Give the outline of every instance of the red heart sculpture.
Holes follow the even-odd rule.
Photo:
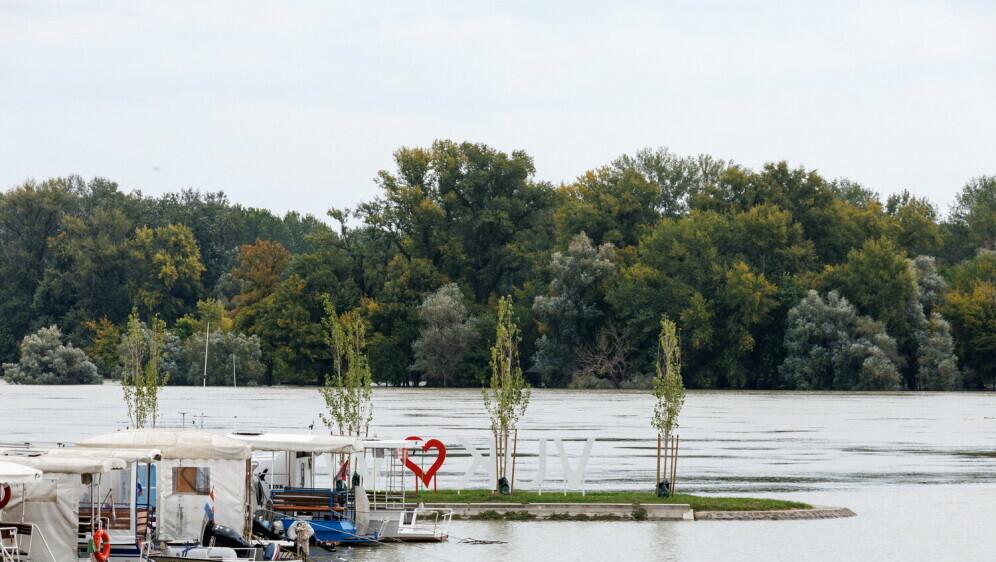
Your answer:
[[[439,469],[444,463],[446,456],[446,447],[442,442],[436,439],[429,439],[422,447],[423,452],[432,449],[436,449],[438,453],[437,457],[434,463],[430,466],[428,470],[424,471],[412,461],[410,457],[406,455],[405,460],[405,466],[409,469],[428,487]],[[409,437],[407,440],[421,441],[421,437]]]

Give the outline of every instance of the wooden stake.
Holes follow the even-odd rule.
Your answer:
[[[517,434],[518,432],[516,428],[515,432],[513,444],[512,465],[512,470],[510,482],[510,492],[514,492],[515,470],[516,465],[517,445]]]
[[[660,482],[661,466],[661,436],[659,433],[657,437],[656,462],[656,469],[655,490],[655,494],[658,486]]]
[[[500,477],[499,470],[499,463],[500,451],[498,431],[493,431],[493,437],[495,445],[495,460],[494,458],[495,466],[495,474],[496,478],[495,489],[493,490],[493,494],[497,492],[497,482]]]
[[[676,468],[678,456],[678,452],[680,437],[675,435],[674,442],[674,451],[672,459],[672,473],[671,480],[672,492],[675,488],[676,472]]]

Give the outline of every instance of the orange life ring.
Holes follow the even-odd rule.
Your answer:
[[[0,489],[0,509],[2,509],[7,505],[10,500],[12,496],[10,486],[5,484]]]
[[[108,533],[104,529],[99,529],[93,532],[93,536],[94,552],[92,553],[94,558],[97,562],[106,562],[109,560],[111,551],[111,545]]]

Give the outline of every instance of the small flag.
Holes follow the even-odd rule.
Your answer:
[[[215,498],[214,493],[213,486],[208,496],[208,501],[205,505],[204,508],[206,515],[208,518],[209,523],[213,524],[215,523],[214,516],[214,506]]]
[[[108,506],[110,513],[110,519],[112,522],[116,522],[116,512],[114,503],[113,492],[110,492],[108,496],[109,501]]]
[[[337,475],[337,479],[344,481],[347,479],[349,472],[349,462],[347,459],[343,464],[340,470]]]

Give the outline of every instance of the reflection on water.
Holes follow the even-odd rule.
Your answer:
[[[783,559],[787,560],[988,558],[987,526],[996,514],[996,480],[996,395],[982,393],[902,394],[689,392],[681,419],[682,450],[678,486],[686,492],[768,495],[827,505],[847,505],[860,515],[846,520],[785,522],[599,523],[455,522],[454,536],[507,541],[498,545],[390,545],[344,552],[352,560],[572,560],[609,557],[631,560]],[[645,393],[536,390],[521,426],[517,476],[528,481],[535,475],[538,439],[563,439],[573,467],[588,437],[597,439],[587,471],[587,489],[652,489],[655,443],[650,421],[653,400]],[[67,442],[123,427],[126,412],[117,387],[24,387],[0,385],[2,442]],[[186,411],[186,424],[219,432],[241,429],[303,432],[315,421],[323,403],[315,390],[291,388],[167,388],[162,397],[163,425],[178,427]],[[464,438],[483,451],[487,445],[488,423],[477,390],[376,389],[374,429],[380,437],[438,437],[451,449],[440,478],[440,487],[454,487],[471,461],[455,444],[455,438]],[[564,485],[560,460],[551,455],[543,491],[554,493]],[[483,472],[471,482],[483,486]]]

